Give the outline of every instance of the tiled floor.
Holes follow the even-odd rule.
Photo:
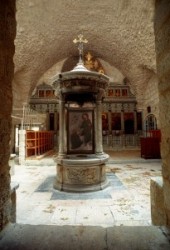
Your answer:
[[[107,166],[107,175],[111,185],[105,189],[105,190],[83,194],[60,192],[53,189],[53,180],[56,174],[56,168],[52,158],[46,158],[36,161],[32,160],[32,166],[29,161],[26,165],[15,165],[15,173],[12,177],[12,181],[19,183],[19,189],[17,189],[17,223],[39,225],[37,224],[60,225],[89,225],[102,226],[106,227],[116,225],[123,225],[134,226],[138,225],[147,226],[151,225],[150,204],[150,177],[161,176],[161,160],[146,160],[140,158],[140,152],[131,150],[132,151],[116,152],[108,152],[111,156]]]

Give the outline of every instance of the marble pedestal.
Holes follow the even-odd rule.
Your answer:
[[[109,184],[107,178],[106,179],[105,167],[105,163],[108,159],[110,157],[106,154],[102,154],[99,156],[93,154],[91,155],[68,155],[62,158],[59,157],[56,159],[57,163],[57,175],[54,184],[54,188],[62,191],[79,192],[97,191],[105,188]]]

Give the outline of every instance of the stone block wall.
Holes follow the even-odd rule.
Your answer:
[[[162,161],[163,188],[164,198],[164,202],[166,217],[166,224],[170,226],[170,0],[155,0],[155,16],[154,23],[155,35],[156,55],[157,65],[157,69],[159,80],[158,87],[159,91],[160,105],[160,121],[162,137],[161,147]]]
[[[150,187],[151,205],[151,216],[152,222],[154,225],[158,225],[158,226],[162,225],[166,225],[166,217],[164,203],[163,186],[163,182],[162,177],[152,177],[151,180]]]
[[[11,206],[10,191],[10,169],[8,164],[10,152],[10,144],[11,122],[12,98],[12,82],[14,71],[13,57],[15,49],[14,46],[14,41],[16,33],[15,10],[15,0],[1,0],[0,3],[0,104],[1,102],[0,109],[0,229],[1,231],[10,219]]]

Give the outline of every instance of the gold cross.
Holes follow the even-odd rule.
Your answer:
[[[83,63],[83,45],[84,43],[88,43],[88,40],[87,39],[83,39],[83,35],[81,34],[79,35],[78,36],[78,40],[76,37],[73,41],[73,43],[77,44],[78,43],[79,57],[79,63]]]
[[[83,35],[81,33],[79,36],[78,34],[78,39],[75,38],[73,41],[75,43],[88,43],[88,40],[87,39],[83,39]]]

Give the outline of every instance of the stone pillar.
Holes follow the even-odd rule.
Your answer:
[[[65,155],[65,125],[64,127],[65,121],[65,113],[64,102],[63,100],[59,100],[59,157],[61,157]]]
[[[26,134],[26,130],[19,130],[19,164],[21,164],[21,165],[25,163],[26,151],[25,138]]]
[[[150,188],[151,206],[151,212],[152,224],[154,225],[158,225],[158,226],[167,224],[166,223],[166,218],[164,204],[163,186],[163,182],[162,177],[152,177],[151,180],[150,184]]]
[[[16,209],[17,205],[16,202],[17,204],[16,190],[19,186],[19,184],[15,183],[11,183],[11,207],[10,216],[10,220],[12,223],[16,223]]]
[[[16,125],[15,128],[15,153],[18,154],[19,152],[19,125]]]
[[[55,130],[54,139],[54,146],[57,147],[58,147],[58,132],[57,128],[58,124],[58,113],[55,109],[54,114],[54,132]]]
[[[97,101],[96,104],[96,110],[95,125],[95,140],[96,150],[96,154],[103,154],[103,150],[102,135],[102,125],[101,114],[102,114],[101,112],[102,108],[101,101]]]
[[[10,150],[10,140],[11,128],[12,120],[11,122],[12,104],[12,81],[14,74],[14,70],[13,57],[15,49],[14,46],[14,41],[16,32],[15,9],[15,0],[1,0],[0,3],[0,87],[0,99],[1,103],[0,108],[0,193],[1,197],[0,202],[0,232],[6,225],[10,219],[10,211],[11,207],[10,194],[10,176],[9,172],[10,170],[8,162],[9,162]]]
[[[163,184],[164,202],[166,218],[166,224],[170,226],[170,166],[170,109],[170,44],[169,40],[170,34],[170,4],[169,0],[160,1],[156,0],[155,3],[155,18],[154,22],[155,40],[156,56],[157,66],[157,70],[159,81],[158,86],[160,101],[160,113],[161,141],[162,170],[163,180]]]
[[[11,154],[10,157],[9,162],[10,170],[10,174],[11,176],[15,174],[15,162],[16,154]]]

